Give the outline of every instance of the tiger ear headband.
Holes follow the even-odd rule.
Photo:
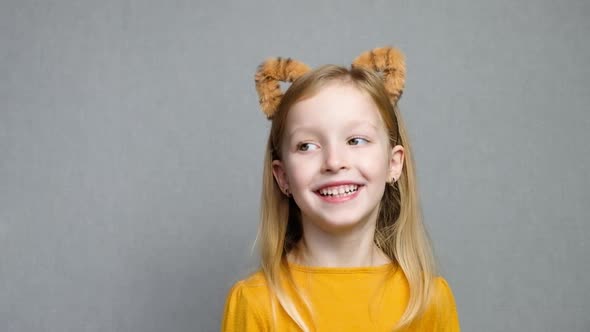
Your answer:
[[[277,57],[268,59],[258,66],[255,76],[256,89],[259,97],[259,102],[263,112],[270,121],[272,119],[283,96],[283,91],[281,91],[280,82],[285,82],[290,83],[312,70],[307,65],[294,59]],[[401,96],[405,85],[405,65],[404,56],[398,49],[391,47],[380,47],[363,53],[356,58],[352,63],[351,68],[362,68],[381,73],[385,89],[392,103],[395,105]]]

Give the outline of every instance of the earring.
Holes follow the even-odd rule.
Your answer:
[[[392,187],[394,187],[396,181],[395,177],[393,177],[391,182],[388,182],[388,184]]]
[[[288,188],[285,188],[284,192],[287,197],[291,197],[291,194]]]

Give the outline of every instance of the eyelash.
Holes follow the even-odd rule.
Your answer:
[[[353,137],[348,141],[356,139],[361,139],[365,141],[367,143],[369,143],[369,140],[363,137],[357,136]]]
[[[371,142],[367,139],[363,137],[357,136],[356,136],[349,139],[349,143],[352,140],[359,139],[363,140],[367,143]],[[301,143],[297,144],[297,149],[298,151],[302,151],[305,152],[309,150],[301,150],[301,147],[307,144],[313,144],[311,143],[303,142],[305,143]],[[358,145],[360,144],[355,144]]]

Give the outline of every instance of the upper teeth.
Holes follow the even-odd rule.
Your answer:
[[[330,187],[324,188],[319,190],[320,194],[325,195],[332,195],[343,194],[347,192],[355,191],[358,189],[358,185],[341,185],[343,186]]]

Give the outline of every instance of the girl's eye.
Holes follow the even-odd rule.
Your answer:
[[[355,137],[351,139],[350,138],[349,142],[353,142],[354,143],[350,145],[356,145],[363,144],[360,142],[364,141],[366,143],[369,141],[361,137]]]
[[[306,151],[313,150],[315,145],[316,149],[318,147],[315,144],[311,143],[300,143],[299,145],[298,143],[297,150],[300,151]]]

